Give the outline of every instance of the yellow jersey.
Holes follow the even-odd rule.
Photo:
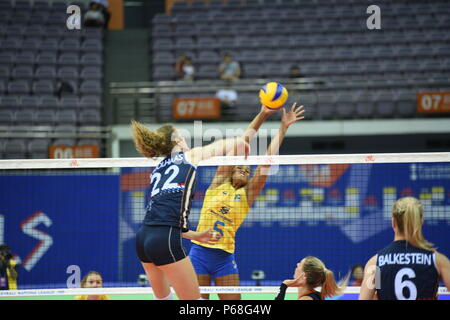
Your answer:
[[[17,290],[17,279],[13,277],[9,269],[7,269],[8,286],[9,290]],[[19,264],[13,259],[11,259],[10,262],[11,267],[14,268]]]
[[[220,249],[233,254],[235,250],[235,238],[237,230],[245,219],[250,209],[247,199],[246,188],[235,189],[232,185],[230,180],[213,189],[208,189],[205,195],[199,222],[197,228],[197,233],[212,228],[222,236],[218,242],[212,245],[193,241],[192,242],[205,247]]]

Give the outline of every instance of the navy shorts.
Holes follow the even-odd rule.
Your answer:
[[[239,272],[235,260],[235,255],[219,249],[210,248],[198,245],[193,243],[190,250],[189,255],[194,268],[197,274],[200,275],[209,274],[213,279],[215,278],[232,274],[238,274]]]
[[[169,264],[182,260],[187,256],[182,244],[181,229],[179,228],[168,226],[154,226],[142,225],[136,235],[136,249],[138,257],[142,263],[152,263],[158,266]]]

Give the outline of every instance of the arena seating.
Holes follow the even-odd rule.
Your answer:
[[[72,126],[71,132],[76,133],[84,126],[102,126],[103,32],[100,28],[83,28],[79,30],[69,30],[65,28],[67,16],[66,10],[71,1],[20,1],[0,0],[0,125],[10,131],[23,126],[49,126],[51,130],[59,125]],[[2,158],[44,157],[44,147],[58,141],[41,138],[28,140],[2,139],[0,151]],[[57,93],[63,81],[68,83],[73,87],[73,92],[63,93],[60,97]],[[86,3],[76,2],[84,11]]]
[[[447,85],[433,87],[434,91],[448,90],[448,76],[450,65],[450,1],[377,1],[382,13],[381,30],[368,30],[366,24],[368,3],[363,0],[340,1],[266,0],[249,0],[209,1],[195,0],[190,2],[175,2],[170,15],[157,14],[151,22],[152,73],[154,81],[175,80],[174,65],[178,56],[184,52],[192,58],[196,69],[195,80],[218,79],[217,68],[224,52],[230,52],[242,66],[244,79],[288,79],[290,65],[299,65],[302,75],[333,83],[361,80],[361,90],[374,83],[378,88],[358,99],[358,90],[334,90],[333,95],[334,102],[319,94],[318,109],[314,114],[316,119],[355,118],[386,118],[415,116],[415,92],[430,87],[419,83],[431,84],[447,80]],[[247,103],[249,99],[242,97],[237,103]],[[410,93],[410,98],[405,101],[405,91]],[[335,108],[345,103],[346,108]],[[388,104],[383,104],[386,98],[390,100]],[[248,111],[238,108],[238,113]],[[404,85],[391,85],[404,82]]]

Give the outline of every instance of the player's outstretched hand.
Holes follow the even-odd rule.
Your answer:
[[[271,109],[263,105],[261,105],[261,112],[267,115],[268,116],[277,112],[279,110],[277,109]]]
[[[304,119],[304,116],[301,115],[306,111],[303,109],[303,105],[300,106],[296,108],[296,101],[292,106],[289,112],[285,112],[287,111],[283,108],[282,107],[282,112],[283,112],[281,121],[284,127],[288,128],[291,124],[295,123],[296,121]]]

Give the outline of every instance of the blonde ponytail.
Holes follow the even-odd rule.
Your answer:
[[[150,130],[142,124],[138,122],[133,120],[131,123],[132,134],[136,149],[140,154],[148,158],[153,158],[161,156],[166,156],[170,154],[172,150],[176,143],[173,140],[173,135],[175,131],[174,127],[170,125],[166,125],[160,128],[155,131]]]
[[[321,297],[322,300],[326,298],[327,297],[331,297],[338,296],[343,294],[348,283],[349,276],[346,277],[341,283],[337,284],[335,280],[334,274],[331,270],[327,269],[324,270],[325,276],[325,280],[322,285],[321,294],[320,293]]]
[[[343,294],[345,289],[347,286],[350,276],[350,272],[343,281],[338,284],[336,283],[333,272],[325,267],[325,264],[321,260],[316,257],[312,256],[308,256],[302,260],[303,266],[302,270],[306,275],[306,283],[311,289],[317,287],[322,286],[321,293],[321,299],[328,297],[332,297]]]
[[[399,199],[393,206],[392,214],[398,228],[399,232],[403,234],[407,242],[415,247],[430,251],[434,250],[433,245],[425,239],[422,232],[423,218],[423,207],[421,203],[418,199],[411,197],[405,197]]]

